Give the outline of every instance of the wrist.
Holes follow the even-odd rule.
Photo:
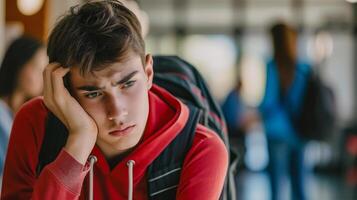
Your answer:
[[[91,134],[87,133],[72,133],[70,132],[65,146],[64,147],[65,150],[74,158],[80,163],[84,165],[86,162],[94,146],[96,141],[96,137],[91,137]]]

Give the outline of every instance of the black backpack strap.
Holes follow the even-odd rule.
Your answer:
[[[36,175],[39,176],[44,167],[48,164],[55,160],[62,148],[65,144],[67,140],[68,134],[67,128],[65,126],[53,113],[49,112],[46,121],[45,134],[42,143],[39,155],[39,158],[36,170]]]
[[[191,147],[195,134],[197,125],[200,117],[200,111],[196,108],[192,106],[188,106],[190,111],[189,118],[184,128],[176,137],[165,149],[154,161],[149,167],[147,172],[148,184],[148,191],[149,199],[154,200],[158,199],[163,200],[171,200],[176,198],[176,193],[184,160],[187,153]]]

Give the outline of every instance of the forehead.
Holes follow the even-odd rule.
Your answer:
[[[72,79],[80,79],[87,82],[95,82],[104,79],[118,78],[127,75],[132,72],[136,70],[141,71],[143,71],[139,69],[143,69],[143,65],[141,59],[139,55],[131,55],[122,61],[113,63],[108,65],[101,69],[90,72],[83,75],[80,74],[80,70],[78,67],[74,67],[70,70]]]

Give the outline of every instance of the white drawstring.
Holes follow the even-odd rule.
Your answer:
[[[128,200],[132,200],[133,198],[133,168],[135,164],[135,161],[133,160],[129,160],[127,163],[128,168],[129,182],[128,196]]]
[[[92,155],[89,156],[90,168],[89,184],[89,200],[93,200],[93,174],[94,168],[93,170],[94,164],[94,163],[98,161],[97,160],[96,156]]]

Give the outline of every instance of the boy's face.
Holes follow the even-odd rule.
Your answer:
[[[142,61],[139,55],[130,52],[125,61],[113,64],[99,71],[95,71],[93,74],[89,73],[84,76],[81,76],[77,67],[72,68],[70,72],[70,78],[72,94],[77,100],[88,114],[94,119],[98,127],[98,131],[97,144],[103,152],[109,158],[133,148],[140,140],[143,134],[146,124],[148,116],[149,108],[148,92],[152,85],[153,76],[152,57],[149,55],[146,56],[145,66],[143,66]]]

